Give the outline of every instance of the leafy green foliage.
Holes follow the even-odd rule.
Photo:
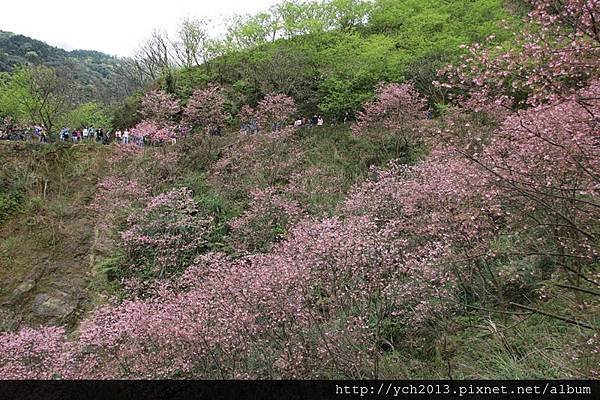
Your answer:
[[[15,192],[7,192],[9,193],[0,192],[0,223],[2,223],[5,219],[18,210],[22,201],[22,197],[19,193]]]
[[[94,102],[89,103],[85,103],[79,106],[68,114],[65,121],[66,125],[75,129],[87,127],[101,127],[105,129],[111,129],[111,123],[110,116],[106,108],[101,104]]]
[[[54,68],[72,71],[74,81],[78,89],[79,95],[84,101],[100,100],[108,103],[122,99],[126,93],[121,82],[123,71],[122,61],[117,58],[95,51],[78,50],[68,51],[51,46],[43,42],[21,35],[0,31],[0,72],[11,72],[20,67],[26,66],[43,65]]]
[[[230,23],[229,32],[220,55],[200,67],[177,71],[174,76],[179,96],[187,97],[196,83],[217,82],[232,88],[231,98],[233,102],[255,104],[259,98],[270,92],[284,93],[293,97],[300,105],[300,111],[309,114],[319,112],[341,121],[346,115],[351,117],[364,102],[372,98],[375,86],[380,82],[400,82],[412,80],[420,91],[433,96],[433,101],[440,101],[442,96],[431,84],[437,69],[455,60],[463,51],[460,46],[494,35],[499,42],[510,39],[510,32],[499,25],[503,19],[509,25],[517,25],[516,18],[505,9],[501,0],[405,0],[378,0],[373,3],[354,0],[306,2],[286,1],[266,12],[252,16],[234,18]]]
[[[73,105],[73,86],[65,71],[61,71],[45,66],[37,66],[29,68],[20,68],[13,73],[8,82],[3,85],[0,100],[0,105],[6,104],[7,109],[12,110],[12,116],[22,123],[27,124],[43,124],[51,134],[57,125]]]
[[[142,100],[142,95],[133,95],[125,99],[120,103],[114,106],[111,110],[111,124],[114,128],[121,129],[134,126],[142,119],[138,112],[141,106]]]

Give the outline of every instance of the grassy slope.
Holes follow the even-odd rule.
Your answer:
[[[2,318],[11,322],[0,329],[15,328],[17,324],[66,323],[74,327],[81,314],[108,294],[115,293],[115,286],[100,271],[116,252],[108,243],[96,243],[94,235],[95,222],[85,207],[92,198],[99,178],[118,169],[151,185],[154,195],[173,186],[186,185],[194,190],[196,199],[203,209],[217,217],[223,224],[240,213],[247,205],[249,191],[256,187],[285,186],[286,179],[269,180],[264,174],[265,160],[253,160],[238,176],[215,179],[213,167],[215,160],[228,154],[224,151],[238,139],[234,134],[221,138],[211,137],[200,142],[185,142],[178,145],[184,153],[176,166],[170,166],[169,171],[157,169],[148,156],[124,167],[107,165],[104,160],[111,148],[93,144],[68,147],[59,145],[46,146],[0,143],[0,157],[4,162],[0,183],[5,190],[10,175],[13,187],[18,187],[25,195],[19,211],[0,225],[0,312],[16,314],[15,318]],[[382,376],[389,378],[582,378],[597,375],[598,355],[592,354],[585,343],[594,332],[539,315],[526,314],[482,304],[482,309],[461,309],[443,321],[443,330],[438,326],[422,333],[398,334],[382,360]],[[346,126],[304,130],[276,150],[276,154],[298,158],[286,175],[313,168],[338,178],[336,190],[316,192],[300,200],[313,215],[334,214],[338,205],[352,185],[366,176],[370,164],[383,165],[390,158],[399,156],[410,157],[389,147],[377,146],[352,138]],[[533,305],[548,311],[600,325],[598,305],[578,311],[573,293],[555,288],[547,299],[532,300]],[[68,302],[77,308],[65,317],[40,316],[32,313],[33,299],[42,292],[60,299],[66,293]],[[227,244],[228,232],[224,229],[215,233],[213,241]],[[14,290],[27,281],[36,285],[17,296]],[[48,180],[45,200],[43,185]]]

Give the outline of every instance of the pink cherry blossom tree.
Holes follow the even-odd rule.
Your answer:
[[[25,379],[54,379],[67,377],[73,369],[74,361],[67,342],[65,329],[57,327],[42,327],[35,329],[26,327],[17,332],[8,332],[0,333],[0,378],[5,380],[14,379],[18,380]]]
[[[393,144],[392,157],[397,157],[403,153],[408,157],[418,146],[420,136],[417,129],[426,116],[426,102],[413,87],[412,85],[407,83],[403,84],[389,83],[391,84],[380,84],[376,91],[376,99],[363,105],[363,110],[357,114],[356,122],[352,126],[353,136],[366,138],[380,145],[382,154],[388,153],[389,146]]]
[[[142,211],[131,214],[128,219],[129,228],[122,233],[121,238],[127,258],[126,262],[127,266],[124,276],[144,279],[163,278],[178,274],[190,264],[206,243],[206,236],[211,227],[211,219],[200,218],[190,190],[186,188],[180,188],[161,194],[150,199]]]
[[[208,87],[195,90],[189,99],[183,114],[182,122],[186,125],[195,129],[199,129],[205,133],[210,133],[217,128],[220,129],[224,126],[229,116],[225,109],[225,97],[221,88],[215,85],[209,85]]]
[[[170,141],[176,134],[173,125],[162,125],[151,120],[143,120],[130,130],[130,136],[145,139],[154,144],[162,143]]]
[[[286,231],[293,223],[298,221],[303,214],[302,210],[297,202],[287,199],[279,193],[272,186],[264,190],[256,189],[250,192],[251,197],[251,201],[247,208],[240,216],[229,223],[233,231],[233,239],[237,247],[243,250],[252,252],[263,251],[268,248],[271,243],[283,237]]]
[[[357,122],[352,126],[352,130],[355,135],[365,134],[368,129],[375,129],[397,131],[407,128],[409,124],[418,119],[424,119],[426,115],[426,104],[425,99],[421,97],[411,84],[400,84],[393,83],[389,84],[380,84],[376,91],[376,99],[365,104],[362,111],[357,114]]]
[[[596,0],[569,0],[563,1],[529,0],[533,9],[528,16],[529,27],[522,33],[518,34],[509,48],[484,46],[477,44],[467,47],[468,53],[459,65],[441,69],[440,74],[448,81],[438,85],[455,90],[453,96],[466,106],[477,111],[486,110],[498,113],[503,109],[509,110],[550,102],[558,96],[571,94],[580,89],[600,72],[600,24],[600,3]]]
[[[600,140],[598,134],[598,119],[600,115],[600,82],[596,79],[588,87],[565,99],[561,99],[510,115],[496,132],[482,152],[468,157],[488,174],[495,185],[508,213],[508,218],[520,232],[530,251],[535,253],[558,254],[562,264],[565,259],[578,259],[578,267],[594,261],[598,256],[597,242],[599,235],[595,222],[600,216]]]
[[[270,93],[260,100],[256,108],[256,114],[260,130],[264,132],[276,131],[286,126],[290,119],[297,111],[296,105],[293,98],[284,94]]]
[[[174,123],[174,119],[181,109],[178,99],[162,90],[154,90],[147,93],[143,98],[140,113],[145,120],[151,121],[160,126],[172,126]]]

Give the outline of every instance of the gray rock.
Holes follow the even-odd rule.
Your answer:
[[[69,315],[75,308],[75,306],[65,293],[61,292],[57,294],[61,297],[48,295],[50,294],[44,293],[38,294],[34,299],[32,307],[33,313],[40,316],[57,317],[63,317]]]
[[[32,281],[28,280],[23,282],[13,291],[13,295],[15,296],[19,296],[30,291],[31,290],[35,287],[35,283]]]

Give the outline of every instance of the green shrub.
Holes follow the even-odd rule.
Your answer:
[[[7,192],[9,193],[0,192],[0,223],[4,222],[10,216],[15,213],[20,209],[21,205],[23,199],[21,194],[16,192]]]

